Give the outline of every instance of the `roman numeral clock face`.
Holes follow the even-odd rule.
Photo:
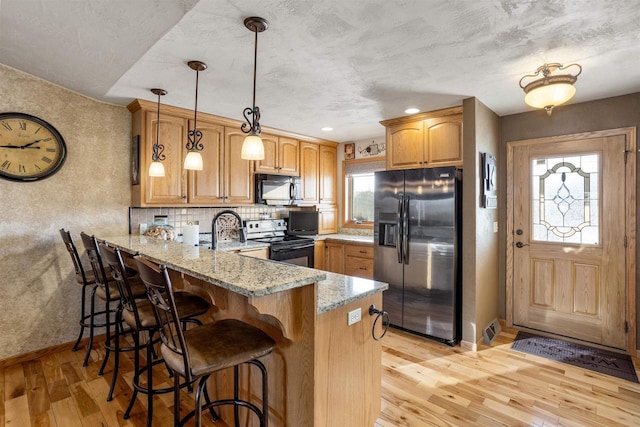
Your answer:
[[[57,172],[63,164],[66,157],[66,147],[63,138],[53,126],[41,119],[27,114],[19,113],[0,113],[0,177],[15,181],[32,181],[45,178]]]

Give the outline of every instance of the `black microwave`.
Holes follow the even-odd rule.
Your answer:
[[[300,204],[301,198],[301,177],[266,174],[255,174],[255,191],[256,203],[260,204],[275,205],[285,205],[287,206]]]

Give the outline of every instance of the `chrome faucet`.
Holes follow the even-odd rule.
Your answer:
[[[217,249],[217,221],[220,216],[228,214],[235,216],[237,219],[240,227],[242,227],[242,222],[241,218],[239,214],[232,210],[224,210],[217,213],[212,221],[212,249],[215,250]],[[239,232],[240,236],[243,235]]]

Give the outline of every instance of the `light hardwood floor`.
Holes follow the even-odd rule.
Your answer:
[[[640,385],[512,350],[510,346],[516,330],[503,331],[491,347],[482,347],[476,354],[391,329],[383,341],[382,414],[375,427],[404,426],[557,426],[640,426]],[[130,421],[123,420],[122,415],[131,394],[132,360],[128,356],[123,360],[114,400],[105,402],[111,370],[102,377],[96,375],[105,352],[94,349],[89,367],[82,368],[83,352],[63,351],[34,360],[0,369],[0,393],[3,397],[0,407],[0,426],[55,426],[62,427],[85,426],[144,426],[146,417],[145,398],[139,398]],[[172,395],[168,394],[155,398],[154,426],[168,426],[172,424]],[[154,381],[171,382],[160,365],[154,372]],[[193,407],[192,394],[182,391],[183,410]],[[205,421],[206,426],[229,427],[223,424]]]

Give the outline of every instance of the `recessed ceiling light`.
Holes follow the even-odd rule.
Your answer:
[[[333,128],[331,127],[324,127],[320,129],[323,131],[333,131]]]
[[[409,108],[404,111],[407,114],[414,114],[419,112],[421,111],[417,108]]]

